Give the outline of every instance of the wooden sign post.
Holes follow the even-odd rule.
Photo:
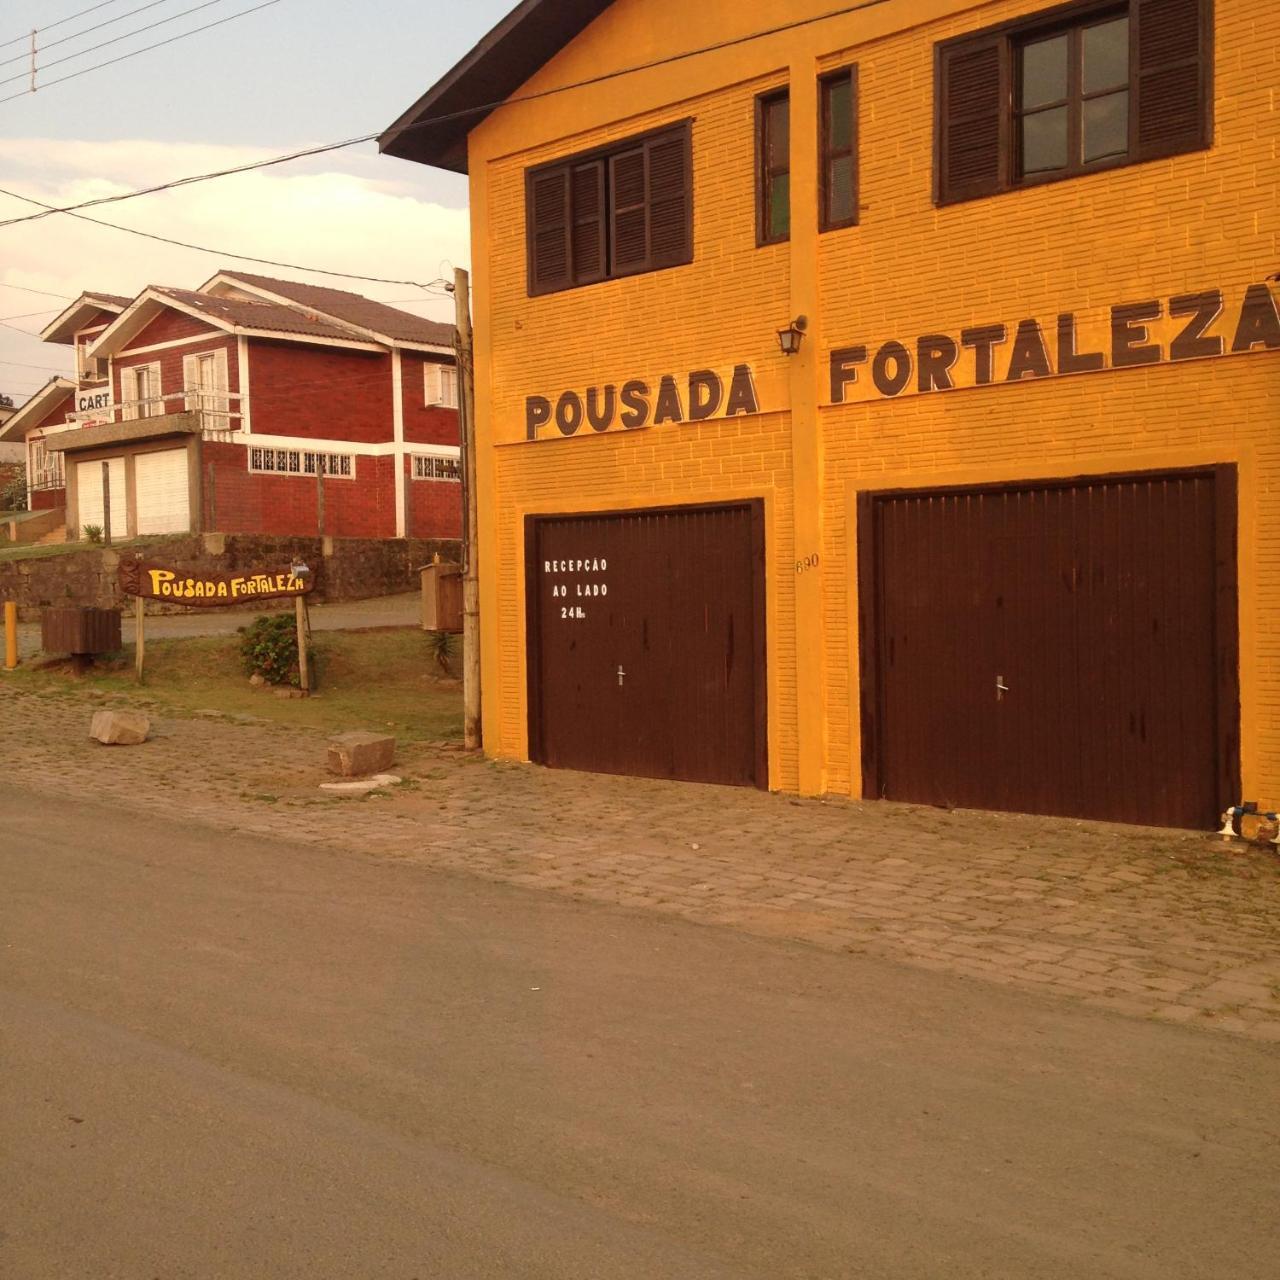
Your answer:
[[[145,641],[144,621],[145,613],[144,597],[138,595],[135,599],[135,677],[137,683],[142,684],[144,673]]]
[[[299,594],[295,601],[298,656],[300,688],[305,692],[310,692],[307,641],[307,618],[305,597]]]

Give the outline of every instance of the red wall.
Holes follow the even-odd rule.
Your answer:
[[[413,443],[427,443],[449,445],[460,444],[458,414],[454,409],[426,406],[424,374],[425,357],[405,351],[402,355],[402,368],[405,441]]]
[[[462,532],[462,520],[461,483],[426,480],[413,480],[412,475],[412,458],[406,458],[407,523],[406,534],[411,537],[461,538]]]
[[[66,422],[68,414],[74,410],[73,395],[69,392],[56,400],[52,408],[45,413],[37,422],[27,429],[28,433],[52,425],[60,425]]]
[[[342,537],[394,537],[396,532],[393,459],[356,456],[354,479],[326,478],[324,482],[324,526],[321,530],[318,519],[318,485],[315,477],[250,473],[247,451],[243,446],[204,442],[202,480],[206,531],[312,536],[322,533]]]
[[[48,510],[65,505],[65,488],[37,490],[32,493],[30,505],[32,510]]]
[[[121,380],[119,371],[123,368],[159,362],[162,392],[167,395],[181,392],[185,386],[183,357],[204,352],[223,350],[227,352],[228,386],[231,393],[239,393],[239,378],[236,338],[204,326],[204,340],[181,346],[153,352],[117,355],[113,361],[113,393],[118,404],[121,398]],[[181,412],[185,407],[184,402],[176,396],[165,404],[165,413]],[[230,404],[233,412],[238,408],[234,399]],[[136,344],[142,345],[140,338]]]
[[[258,339],[250,343],[249,374],[253,433],[387,443],[393,439],[393,410],[390,353],[367,353],[327,347],[314,347]]]
[[[128,342],[131,347],[143,346],[198,336],[211,332],[223,333],[206,321],[192,317],[178,310],[167,307]]]

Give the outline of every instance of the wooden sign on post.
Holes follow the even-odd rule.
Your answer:
[[[314,587],[313,576],[308,572],[296,572],[305,566],[291,566],[283,570],[251,571],[234,574],[218,571],[192,575],[155,563],[139,560],[125,560],[119,565],[118,580],[121,592],[132,596],[156,599],[196,607],[230,607],[265,599],[307,595]]]
[[[192,575],[161,564],[136,559],[121,561],[118,570],[118,582],[121,593],[135,597],[135,676],[140,684],[143,678],[145,646],[144,617],[144,599],[154,599],[194,607],[217,608],[235,607],[267,599],[295,597],[301,687],[306,692],[310,687],[307,633],[306,595],[314,588],[314,577],[306,565],[294,564],[283,570],[252,571],[234,574],[218,571]]]

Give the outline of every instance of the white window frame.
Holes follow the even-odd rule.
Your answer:
[[[462,483],[462,462],[460,454],[450,453],[416,453],[412,455],[412,480],[417,481],[424,481],[440,483]]]
[[[34,491],[65,487],[64,455],[60,452],[52,452],[47,449],[42,436],[28,439],[28,472],[29,488]]]
[[[158,361],[144,364],[125,366],[120,369],[121,417],[125,420],[162,416],[165,411],[165,403],[162,397],[161,365]],[[138,382],[140,374],[145,374],[149,383],[154,385],[154,391],[149,384],[146,398],[140,396]]]
[[[424,402],[429,407],[458,408],[458,377],[456,365],[432,362],[426,362],[424,366]]]
[[[230,408],[228,354],[226,348],[188,354],[183,357],[184,406],[187,411],[198,411],[208,418],[217,419],[223,429],[229,426]]]
[[[357,476],[356,454],[304,450],[255,445],[246,450],[249,473],[291,476],[301,478],[315,478],[319,467],[327,480],[355,480]]]

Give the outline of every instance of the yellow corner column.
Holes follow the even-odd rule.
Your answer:
[[[783,322],[804,316],[808,325],[798,353],[788,359],[793,456],[796,685],[799,790],[802,795],[821,795],[826,789],[825,631],[820,556],[822,545],[822,439],[818,419],[818,354],[821,343],[818,280],[818,92],[816,67],[810,52],[798,41],[790,60],[791,264],[791,314]]]

